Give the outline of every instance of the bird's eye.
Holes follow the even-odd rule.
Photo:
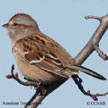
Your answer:
[[[14,22],[13,26],[17,26],[19,24],[15,23]]]

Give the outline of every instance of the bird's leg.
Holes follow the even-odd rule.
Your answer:
[[[77,75],[73,75],[72,77],[75,82],[80,90],[81,90],[82,93],[91,97],[96,101],[98,100],[97,96],[104,96],[108,94],[108,91],[107,93],[99,94],[100,93],[95,94],[91,94],[89,90],[86,92],[83,87],[82,84],[82,79]]]
[[[12,65],[11,70],[11,75],[7,75],[6,78],[10,79],[14,79],[19,83],[26,86],[33,86],[37,88],[39,88],[40,84],[37,82],[26,81],[26,82],[20,80],[18,76],[18,72],[17,71],[14,75],[14,65]]]

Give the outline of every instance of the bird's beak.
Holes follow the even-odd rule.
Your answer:
[[[7,23],[1,26],[4,27],[8,29],[10,28],[9,24]]]

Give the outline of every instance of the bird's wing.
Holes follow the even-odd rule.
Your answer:
[[[44,70],[53,74],[55,74],[62,77],[67,78],[68,78],[63,72],[63,65],[61,61],[57,56],[58,55],[53,54],[55,53],[53,52],[52,51],[53,48],[55,52],[56,50],[56,46],[52,46],[51,48],[48,42],[51,42],[48,39],[44,40],[44,38],[40,38],[38,35],[34,35],[36,36],[27,37],[21,40],[23,44],[24,52],[23,51],[25,58],[25,60],[32,65],[36,66],[43,70]]]

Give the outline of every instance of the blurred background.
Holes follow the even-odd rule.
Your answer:
[[[88,41],[100,23],[96,20],[92,20],[92,19],[86,21],[84,18],[85,16],[90,15],[103,16],[107,14],[108,12],[108,1],[106,0],[51,0],[15,0],[2,0],[0,3],[0,58],[0,108],[22,108],[24,107],[24,103],[29,101],[32,96],[34,95],[35,91],[36,90],[32,87],[26,87],[21,85],[14,80],[12,79],[6,79],[5,76],[10,73],[12,64],[15,64],[15,72],[19,72],[16,63],[12,53],[11,44],[11,42],[8,36],[8,33],[6,29],[1,26],[6,23],[7,23],[12,16],[17,13],[26,13],[30,15],[38,22],[40,30],[47,35],[55,40],[59,43],[74,57],[75,57]],[[47,97],[46,98],[38,108],[106,108],[108,105],[108,96],[104,97],[99,97],[98,103],[99,102],[105,102],[105,105],[87,105],[87,102],[94,102],[91,98],[82,94],[72,79],[70,79],[66,82]],[[108,91],[108,81],[102,81],[89,76],[82,73],[81,72],[79,76],[83,79],[83,85],[86,90],[91,90],[91,93],[103,93]],[[96,52],[93,52],[89,58],[82,65],[96,71],[104,76],[108,79],[108,61],[104,61],[100,58]],[[100,43],[100,47],[107,55],[108,53],[108,31],[106,31]],[[16,102],[20,104],[18,105],[6,105],[2,104],[5,102]],[[19,73],[19,78],[23,79],[22,75]]]

